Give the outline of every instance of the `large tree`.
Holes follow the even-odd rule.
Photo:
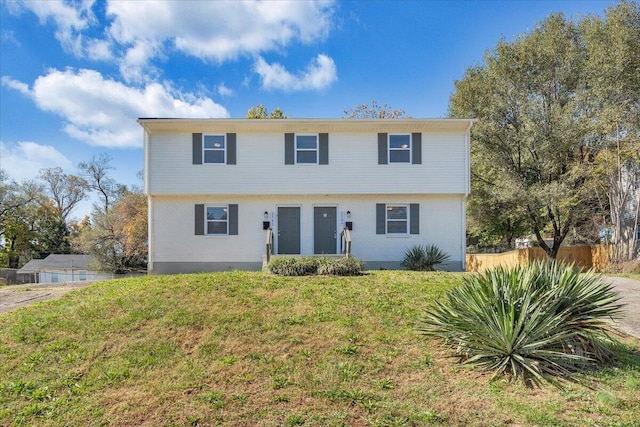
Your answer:
[[[640,4],[624,2],[606,10],[605,21],[596,17],[583,20],[580,27],[584,36],[588,59],[585,73],[591,85],[587,100],[595,133],[601,136],[592,177],[591,187],[608,208],[603,223],[612,229],[612,255],[616,261],[625,261],[633,257],[639,249],[636,235],[640,219]]]
[[[107,153],[102,153],[97,157],[93,157],[90,162],[79,162],[79,168],[86,183],[88,189],[95,192],[101,200],[102,204],[98,208],[107,213],[123,187],[110,176],[110,172],[116,168],[111,163],[112,159]]]
[[[66,221],[68,216],[78,203],[80,203],[85,197],[88,184],[83,178],[73,175],[64,173],[62,167],[56,167],[52,168],[47,168],[39,170],[39,178],[45,182],[45,189],[53,202],[61,218]]]
[[[120,191],[108,211],[102,210],[99,205],[94,206],[91,222],[85,221],[74,229],[75,235],[73,239],[74,249],[80,252],[92,255],[95,263],[94,267],[102,270],[122,273],[146,269],[148,232],[147,225],[147,199],[141,190],[135,188],[130,190],[120,186]]]
[[[471,196],[470,207],[499,203],[502,209],[496,214],[505,219],[512,214],[526,220],[541,247],[554,259],[568,233],[586,223],[591,223],[597,206],[595,196],[586,184],[592,175],[593,161],[603,138],[599,128],[594,127],[597,104],[592,101],[598,96],[593,88],[607,83],[590,79],[589,68],[591,61],[584,33],[578,24],[568,21],[561,15],[552,15],[527,34],[512,42],[500,41],[494,50],[487,53],[483,64],[468,69],[463,78],[455,83],[455,91],[450,100],[450,116],[479,118],[472,130],[472,187],[484,189]],[[495,217],[485,215],[482,209],[469,211],[469,216],[486,225]]]

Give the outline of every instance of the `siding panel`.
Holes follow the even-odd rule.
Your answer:
[[[230,167],[226,165],[192,165],[192,134],[150,134],[147,154],[149,163],[147,189],[151,195],[265,194],[466,194],[468,174],[465,139],[464,132],[434,133],[422,132],[422,165],[392,164],[378,165],[379,154],[376,142],[378,133],[331,133],[331,162],[327,165],[283,165],[283,133],[237,133],[237,155],[242,167]]]

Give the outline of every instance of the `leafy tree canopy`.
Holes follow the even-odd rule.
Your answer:
[[[469,205],[469,219],[480,229],[494,229],[494,235],[506,238],[514,229],[519,232],[524,223],[550,257],[555,257],[560,246],[570,232],[589,222],[598,208],[597,198],[586,184],[591,176],[594,157],[610,137],[610,127],[602,125],[607,116],[622,120],[624,115],[606,111],[622,104],[627,113],[631,104],[638,111],[638,92],[627,89],[636,87],[640,75],[638,40],[637,34],[640,22],[637,3],[624,2],[607,11],[606,18],[590,17],[578,24],[567,20],[561,14],[551,15],[531,32],[512,42],[500,41],[494,49],[486,53],[483,64],[469,68],[462,79],[455,82],[455,90],[450,99],[450,115],[456,117],[475,117],[480,120],[472,129],[472,193]],[[615,55],[607,58],[605,46],[611,46],[608,40],[614,40],[623,46],[615,49]],[[636,113],[624,122],[638,134]],[[609,79],[601,73],[612,68]],[[628,90],[617,90],[621,86]]]

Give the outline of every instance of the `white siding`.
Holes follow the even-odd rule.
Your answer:
[[[341,195],[317,196],[262,196],[151,197],[150,223],[154,224],[150,231],[150,270],[154,263],[207,262],[226,263],[261,262],[265,249],[265,232],[261,229],[265,211],[276,214],[278,206],[301,206],[301,254],[313,254],[313,206],[336,206],[340,222],[340,212],[350,211],[353,224],[352,238],[353,242],[352,253],[365,261],[399,262],[407,249],[414,244],[435,244],[451,255],[451,261],[463,264],[465,255],[464,197],[460,195],[421,195],[404,194],[398,195],[345,196]],[[420,204],[420,234],[397,237],[376,234],[376,203]],[[194,228],[194,208],[195,204],[216,205],[238,204],[238,235],[218,237],[208,236],[196,236]]]
[[[146,135],[146,189],[149,195],[192,195],[233,194],[244,195],[277,194],[393,194],[399,193],[426,194],[466,194],[468,190],[468,161],[466,132],[422,132],[422,165],[398,164],[378,165],[377,133],[329,133],[329,165],[284,165],[284,132],[265,133],[237,133],[237,165],[192,165],[192,135],[188,133],[172,133]]]

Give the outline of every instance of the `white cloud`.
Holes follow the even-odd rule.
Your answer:
[[[262,87],[266,89],[274,89],[281,90],[286,92],[308,90],[322,90],[337,81],[337,75],[335,63],[331,58],[320,53],[316,58],[309,63],[304,71],[300,72],[296,75],[291,74],[285,67],[278,63],[269,64],[261,56],[257,59],[254,65],[254,71],[259,74],[262,82]]]
[[[110,1],[106,3],[104,29],[94,13],[95,0],[59,0],[37,1],[18,0],[5,3],[10,12],[19,13],[24,10],[29,10],[37,16],[42,24],[52,22],[56,28],[55,33],[63,48],[80,58],[102,61],[117,61],[122,76],[126,81],[138,83],[153,81],[160,73],[153,60],[161,60],[175,51],[207,61],[223,62],[245,55],[252,56],[271,51],[280,51],[295,42],[310,44],[327,36],[331,27],[334,0],[313,0],[305,1],[293,0],[271,1],[252,0],[238,1],[198,1],[192,0],[178,1],[149,0],[143,1]],[[104,36],[94,39],[95,29],[104,30]]]
[[[87,41],[80,32],[87,29],[90,25],[97,22],[92,10],[95,0],[84,0],[71,3],[63,0],[31,1],[19,0],[12,2],[8,2],[9,11],[13,13],[19,13],[24,9],[28,10],[35,14],[43,25],[52,21],[56,28],[55,35],[60,42],[63,48],[79,56],[86,56],[87,52]]]
[[[71,167],[72,163],[68,158],[51,146],[39,144],[35,142],[19,142],[12,146],[8,146],[0,141],[0,167],[8,173],[10,177],[18,182],[35,179],[40,169],[61,166],[63,169]]]
[[[63,71],[52,69],[49,73],[36,79],[29,94],[40,109],[56,113],[66,121],[64,131],[71,136],[92,145],[108,147],[138,147],[142,145],[141,130],[135,119],[139,117],[190,117],[194,118],[229,117],[226,109],[207,97],[200,97],[191,93],[182,93],[170,87],[155,83],[149,84],[142,88],[135,88],[105,77],[97,71],[83,69],[76,71],[69,69]],[[11,87],[21,87],[17,81],[10,80]]]
[[[15,35],[15,31],[11,30],[3,30],[1,31],[1,35],[0,37],[3,42],[6,42],[14,45],[21,48],[21,44],[17,39]]]
[[[255,0],[246,1],[193,1],[171,2],[166,1],[110,2],[107,8],[107,15],[114,19],[109,31],[112,37],[123,45],[134,45],[141,41],[168,42],[181,51],[198,58],[222,61],[235,58],[242,54],[254,54],[283,47],[295,40],[310,43],[325,36],[329,30],[333,1],[289,1],[267,2]]]
[[[226,97],[231,96],[234,94],[233,90],[225,86],[224,82],[223,82],[219,84],[217,88],[218,94],[223,97]]]
[[[30,93],[28,85],[24,83],[11,78],[7,76],[1,76],[0,83],[3,85],[18,91],[25,95],[30,95]]]

